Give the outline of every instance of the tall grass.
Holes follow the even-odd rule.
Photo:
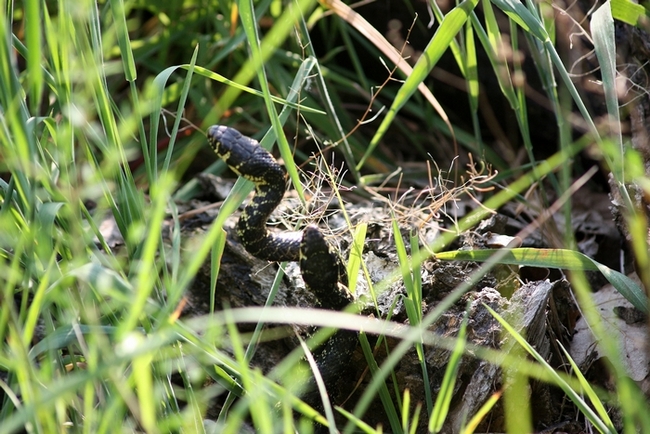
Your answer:
[[[446,14],[436,10],[439,26],[413,71],[390,97],[389,105],[367,146],[358,136],[345,137],[355,122],[346,114],[345,95],[359,91],[354,82],[371,83],[367,77],[352,78],[335,66],[317,62],[308,30],[328,7],[342,15],[348,10],[344,4],[303,0],[278,8],[277,2],[175,2],[75,1],[43,2],[29,0],[19,3],[5,2],[0,10],[0,150],[0,282],[0,373],[0,432],[188,432],[238,432],[245,422],[259,432],[308,432],[314,419],[334,430],[334,411],[349,421],[342,431],[379,432],[363,421],[370,403],[380,397],[393,432],[413,432],[421,421],[432,430],[441,427],[454,383],[452,362],[440,400],[425,389],[426,402],[411,404],[409,391],[390,391],[386,380],[405,353],[414,347],[421,359],[423,384],[428,384],[424,345],[441,345],[458,356],[462,352],[519,370],[523,378],[541,379],[560,386],[600,432],[614,431],[599,399],[622,410],[625,431],[650,430],[646,403],[626,376],[615,343],[601,324],[581,271],[598,268],[639,308],[647,307],[647,297],[637,285],[568,250],[541,251],[502,250],[491,256],[455,252],[438,255],[440,259],[485,261],[484,265],[428,314],[422,314],[420,265],[462,233],[539,180],[557,173],[560,187],[570,185],[570,160],[591,141],[602,147],[611,167],[623,167],[625,142],[619,131],[599,132],[555,48],[551,27],[537,4],[497,0],[483,2],[483,21],[474,13],[479,0],[465,0]],[[431,120],[449,140],[505,165],[484,146],[477,122],[476,45],[482,45],[494,70],[506,68],[507,75],[497,74],[501,90],[514,111],[529,157],[533,156],[524,91],[499,55],[500,31],[493,9],[504,11],[512,29],[521,29],[538,55],[537,66],[561,132],[559,153],[516,170],[518,177],[428,247],[411,240],[410,257],[396,227],[400,261],[391,277],[372,288],[378,294],[397,276],[406,284],[409,328],[345,313],[325,313],[293,309],[240,309],[179,321],[183,296],[202,265],[211,260],[213,286],[225,240],[223,225],[253,187],[240,179],[202,239],[184,240],[175,201],[197,195],[197,183],[180,181],[205,144],[202,130],[214,123],[245,124],[266,133],[261,141],[268,149],[276,142],[299,197],[305,202],[295,157],[306,157],[290,143],[286,130],[303,136],[305,128],[336,143],[355,183],[368,182],[384,174],[362,172],[391,160],[377,146],[403,110],[417,117],[437,110],[430,96],[424,112],[414,96],[444,52],[450,47],[468,85],[474,131],[463,131],[436,114]],[[598,396],[583,378],[556,373],[512,331],[508,331],[536,361],[530,362],[434,335],[427,329],[498,262],[566,267],[568,261],[574,266],[573,281],[583,311],[603,342],[612,363],[618,401],[611,395]],[[337,328],[341,323],[357,331],[372,374],[369,385],[347,410],[327,408],[324,416],[300,401],[291,379],[304,354],[298,348],[266,376],[248,364],[254,348],[235,328],[237,322],[267,323],[293,323]],[[611,114],[618,114],[613,88],[613,34],[607,4],[595,24],[596,45]],[[565,92],[579,110],[590,134],[575,143],[568,134]],[[630,205],[630,220],[640,264],[647,264],[646,223]],[[391,335],[402,340],[379,365],[366,334]],[[349,270],[365,269],[361,253],[366,227],[350,228],[355,240]],[[632,181],[648,185],[642,168],[633,167],[615,172],[619,185]],[[204,423],[211,397],[228,393],[229,399],[214,422]],[[259,29],[260,17],[273,20],[273,26]],[[217,173],[225,168],[217,161],[205,170]],[[113,223],[117,238],[99,226]],[[348,25],[337,21],[340,33],[347,35]],[[513,51],[524,42],[512,38]],[[169,222],[170,232],[163,234],[164,221]],[[566,246],[574,244],[567,231]],[[511,394],[504,399],[527,398]]]

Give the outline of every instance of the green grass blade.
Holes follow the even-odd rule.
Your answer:
[[[361,269],[362,255],[366,237],[367,227],[368,227],[367,222],[364,222],[354,228],[353,239],[347,264],[348,286],[350,291],[354,294],[356,289],[356,285],[360,269]]]
[[[614,434],[616,431],[613,426],[609,426],[602,420],[598,416],[582,398],[579,393],[572,388],[569,384],[565,382],[537,351],[506,321],[501,316],[488,306],[483,306],[493,315],[512,338],[531,356],[541,365],[544,367],[555,380],[555,384],[559,386],[594,426],[597,429],[602,433]]]
[[[564,354],[566,359],[570,363],[573,373],[577,377],[584,392],[587,396],[598,414],[605,424],[613,429],[614,425],[610,418],[607,410],[594,390],[591,386],[589,382],[584,376],[569,353],[559,341],[556,342]]]
[[[119,47],[123,65],[126,80],[133,83],[137,78],[137,70],[136,68],[127,27],[124,4],[123,0],[110,0],[111,9],[112,9]]]
[[[616,51],[614,29],[614,23],[610,7],[610,3],[606,3],[593,13],[590,24],[594,47],[600,65],[600,69],[607,110],[611,121],[607,123],[610,127],[610,136],[615,138],[622,156],[624,151],[623,147],[623,143],[616,85]],[[619,180],[624,180],[624,172],[613,174]],[[622,172],[623,165],[618,165]],[[618,166],[610,166],[613,169]]]
[[[217,278],[219,274],[221,262],[227,238],[227,233],[222,228],[220,233],[212,248],[210,262],[211,260],[210,275],[210,300],[209,304],[211,313],[215,313],[215,305],[216,299],[215,295],[216,290]]]
[[[254,17],[252,0],[239,0],[239,5],[242,24],[246,33],[251,50],[253,63],[264,98],[265,103],[278,143],[278,147],[284,161],[285,168],[302,203],[306,203],[303,188],[293,157],[293,153],[285,135],[275,107],[272,102],[271,95],[265,70],[264,62],[268,55],[264,53],[260,43],[257,28],[257,23]],[[300,18],[302,12],[298,5],[300,5],[306,9],[309,5],[313,4],[313,0],[303,0],[297,5],[291,4],[285,10],[283,17],[288,17],[277,21],[273,28],[288,35],[293,23]],[[286,29],[280,28],[284,26]]]
[[[44,86],[44,75],[42,67],[42,35],[40,23],[42,22],[40,8],[41,2],[37,0],[28,0],[24,2],[25,20],[27,24],[25,28],[26,34],[25,34],[27,53],[27,74],[29,93],[31,105],[31,110],[36,114],[38,105],[41,99]]]
[[[530,12],[524,5],[523,3],[513,0],[491,0],[498,7],[528,33],[532,34],[534,37],[543,42],[549,39],[549,37],[544,26],[540,22],[537,17]]]
[[[368,388],[375,389],[363,394],[353,413],[358,415],[358,408],[369,404],[376,394],[379,394],[384,409],[390,422],[392,432],[397,433],[401,433],[401,425],[399,416],[385,382],[373,382]],[[382,367],[381,370],[374,358],[373,352],[365,333],[360,333],[359,338],[371,375],[376,376],[378,372],[386,373],[393,368]],[[345,434],[352,433],[352,424],[348,423],[343,431]]]
[[[502,392],[494,392],[490,397],[481,407],[471,418],[467,424],[460,433],[463,434],[473,434],[483,419],[485,419],[489,413],[499,400],[501,398]]]
[[[465,23],[465,54],[462,61],[465,63],[464,72],[464,76],[467,82],[469,100],[472,119],[472,123],[476,141],[479,145],[478,154],[484,156],[483,146],[483,142],[481,138],[480,125],[478,116],[479,104],[479,91],[478,70],[477,55],[475,41],[474,28],[470,19]]]
[[[179,129],[185,108],[185,104],[191,87],[193,73],[196,66],[196,62],[199,51],[199,46],[197,45],[194,51],[188,68],[187,73],[181,93],[176,114],[166,155],[162,169],[163,172],[167,172],[170,166],[174,148],[178,134]],[[157,149],[156,145],[152,144],[152,149]],[[155,137],[157,130],[154,130],[153,135]]]
[[[499,259],[499,263],[511,265],[520,265],[573,270],[600,271],[619,292],[638,309],[644,312],[648,312],[648,300],[642,288],[634,281],[625,275],[606,266],[577,251],[562,249],[515,248],[506,250],[491,249],[467,251],[452,251],[436,253],[436,258],[444,260],[455,260],[484,262],[490,260],[492,256],[498,252],[503,252],[503,256]]]
[[[147,231],[144,241],[139,265],[137,269],[135,289],[137,288],[133,302],[127,318],[119,325],[120,333],[123,334],[133,329],[143,315],[146,304],[154,288],[157,278],[156,267],[158,263],[156,259],[157,253],[161,239],[160,231],[166,214],[167,203],[175,185],[171,176],[167,174],[163,174],[151,188],[152,209],[147,224]]]
[[[465,349],[466,332],[468,319],[469,305],[465,312],[457,338],[457,343],[453,351],[450,356],[436,401],[431,414],[428,427],[429,432],[439,433],[442,428],[450,407],[461,359]]]
[[[392,215],[392,226],[396,249],[401,272],[401,275],[407,292],[412,298],[413,303],[417,302],[418,297],[415,293],[413,278],[411,273],[410,262],[406,251],[406,247],[399,228],[396,217]],[[413,317],[416,319],[417,315]]]
[[[376,430],[366,423],[361,419],[354,416],[355,415],[340,407],[337,407],[336,410],[347,418],[351,422],[354,424],[357,429],[364,433],[369,434],[377,434],[381,432]]]
[[[149,433],[159,433],[154,402],[151,397],[155,396],[152,375],[152,370],[153,354],[149,352],[135,357],[132,362],[132,378],[135,384],[139,407],[139,419],[144,429]],[[133,345],[140,345],[144,339],[144,336],[137,333],[132,333],[127,339],[131,340]]]
[[[636,26],[641,28],[642,20],[649,15],[648,10],[641,4],[634,3],[630,0],[612,0],[608,3],[611,5],[611,13],[613,18],[631,25]],[[607,6],[607,2],[606,4],[603,6]]]
[[[233,80],[231,80],[219,74],[198,65],[194,67],[194,73],[196,74],[227,85],[241,91],[264,98],[263,92],[241,84]],[[302,105],[293,101],[289,98],[284,99],[271,94],[270,99],[275,103],[311,113],[325,115],[327,112],[311,107]],[[183,64],[165,69],[160,75],[167,77],[164,81],[176,70],[180,68],[189,70],[191,64]],[[309,70],[314,67],[315,58],[310,58],[304,59],[305,68]],[[210,126],[209,122],[205,121],[204,126]],[[308,77],[306,77],[299,82],[305,82]]]
[[[257,55],[249,57],[247,61],[243,64],[233,79],[233,81],[241,85],[247,85],[258,74],[259,66],[267,63],[270,57],[289,35],[295,22],[302,13],[314,4],[314,0],[301,0],[295,4],[291,3],[275,21],[260,44],[258,38],[250,39],[256,30],[256,24],[260,18],[252,14],[253,6],[240,4],[245,0],[239,0],[240,14],[247,41],[251,44],[259,44],[259,51]],[[212,109],[204,118],[203,126],[206,127],[217,122],[222,117],[225,110],[229,108],[240,94],[240,89],[230,86],[221,96]],[[271,2],[263,2],[258,5],[257,11],[261,12]]]
[[[556,50],[546,30],[544,23],[542,22],[526,8],[523,3],[513,0],[492,0],[492,3],[503,11],[510,18],[526,31],[527,35],[531,35],[538,39],[542,45],[543,49],[557,69],[574,101],[588,126],[590,131],[598,141],[600,136],[590,115],[571,78]],[[563,115],[560,111],[556,109],[556,115],[561,119]],[[547,84],[547,90],[555,89]],[[544,62],[537,61],[538,67]],[[543,79],[546,74],[550,77],[550,73],[541,75]]]
[[[416,64],[411,75],[406,79],[396,95],[390,108],[369,144],[368,149],[357,165],[357,171],[363,166],[366,160],[378,144],[399,111],[417,89],[418,85],[426,78],[453,40],[469,17],[470,12],[478,5],[478,0],[464,0],[447,14]]]
[[[330,138],[341,137],[336,141],[340,143],[339,147],[343,155],[352,176],[356,183],[359,183],[361,176],[358,170],[356,170],[356,164],[347,135],[344,130],[326,83],[324,75],[317,61],[315,65],[317,71],[315,75],[317,86],[324,104],[328,122],[331,124],[334,131]],[[302,36],[308,40],[305,49],[310,57],[316,59],[317,55],[314,49],[314,45],[310,39],[308,27],[303,18],[302,15],[299,23]]]

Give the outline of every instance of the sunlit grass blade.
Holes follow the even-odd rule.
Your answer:
[[[579,380],[583,390],[589,399],[599,416],[607,426],[614,427],[614,425],[610,418],[607,410],[594,390],[589,382],[585,377],[569,353],[560,342],[557,342],[564,355],[571,366],[573,373]]]
[[[442,428],[445,420],[448,414],[456,382],[458,370],[460,366],[460,362],[465,350],[465,345],[469,306],[468,307],[462,321],[457,337],[457,344],[450,356],[435,404],[429,420],[428,431],[438,433]]]
[[[635,3],[630,0],[612,0],[608,3],[611,5],[611,11],[613,18],[624,22],[628,24],[640,27],[643,21],[643,19],[649,15],[648,9],[640,4]]]
[[[397,222],[397,218],[393,215],[392,220],[392,227],[401,273],[407,293],[412,298],[412,302],[416,303],[419,299],[418,295],[415,291],[410,265],[409,259],[406,251],[406,247]],[[414,319],[418,319],[418,316],[414,314]]]
[[[42,61],[42,33],[41,26],[37,25],[27,25],[25,29],[27,34],[25,34],[27,53],[27,66],[28,72],[27,76],[29,93],[31,105],[31,110],[35,112],[38,104],[41,98],[44,86],[44,75],[41,67]],[[24,2],[25,8],[24,7],[25,18],[28,23],[41,23],[41,13],[40,2],[36,0],[28,0]]]
[[[151,213],[148,219],[148,230],[144,239],[140,263],[137,270],[135,287],[137,290],[128,317],[119,325],[121,335],[133,329],[144,312],[145,306],[158,280],[157,267],[158,262],[157,255],[161,240],[160,229],[166,214],[168,200],[174,187],[174,183],[170,174],[161,174],[161,176],[151,189],[151,196],[152,202]]]
[[[265,306],[272,306],[280,289],[280,285],[285,275],[284,271],[287,265],[286,262],[279,266],[265,302]],[[263,322],[259,322],[256,326],[245,352],[245,359],[248,363],[252,360],[255,353],[265,324]],[[226,398],[221,410],[220,414],[227,414],[228,410],[236,398],[236,393],[230,392]],[[215,282],[211,295],[211,301],[214,296],[214,291],[216,288],[216,279],[218,274],[213,271],[210,273],[214,276]],[[224,230],[222,238],[225,244],[226,235]]]
[[[401,53],[376,29],[362,16],[349,6],[340,0],[327,0],[322,3],[325,5],[354,28],[366,38],[390,60],[406,77],[410,77],[414,71],[410,65],[402,59]],[[453,138],[455,133],[449,120],[444,110],[431,91],[422,81],[411,84],[417,88],[439,115],[449,130],[450,134]],[[362,159],[356,166],[352,165],[355,178],[359,179],[358,172],[361,168],[371,152],[366,151]],[[456,55],[458,51],[457,43],[452,40],[451,43],[452,49]],[[351,159],[347,158],[349,164]]]
[[[242,5],[243,0],[238,1],[240,16],[248,44],[260,44],[257,53],[249,57],[236,74],[232,81],[241,85],[248,85],[252,79],[256,77],[261,66],[266,64],[270,57],[290,34],[296,21],[307,10],[314,5],[315,0],[302,0],[290,3],[289,7],[284,8],[283,13],[275,20],[274,24],[265,35],[262,41],[252,33],[258,20],[252,11],[260,12],[264,10],[264,3],[268,7],[269,2],[264,2],[253,9],[251,5]],[[204,125],[210,125],[215,123],[222,117],[224,113],[234,102],[242,91],[230,85],[224,92],[209,113],[205,116]]]
[[[122,60],[124,73],[127,81],[132,82],[137,79],[137,71],[127,27],[123,0],[111,0],[110,3],[113,14],[116,29],[118,44]]]
[[[197,45],[194,51],[188,68],[187,73],[180,96],[171,135],[162,169],[162,172],[166,172],[169,170],[180,125],[185,109],[185,104],[191,88],[193,72],[196,66],[196,62],[199,50],[199,46]],[[154,141],[154,137],[151,137],[152,144],[150,145],[152,149],[157,149],[157,145]],[[153,130],[153,136],[156,136],[157,132],[157,128]]]
[[[478,5],[478,0],[464,0],[447,14],[416,64],[411,75],[406,79],[400,88],[389,110],[370,142],[367,151],[357,165],[357,170],[363,166],[366,160],[378,144],[399,111],[413,94],[419,85],[426,77],[436,64],[467,20],[471,11]]]
[[[278,147],[284,161],[285,168],[291,179],[297,194],[301,201],[305,203],[304,192],[293,156],[292,150],[287,140],[285,135],[275,107],[272,102],[271,94],[264,64],[264,59],[269,56],[263,52],[259,39],[252,1],[248,0],[242,0],[238,3],[240,11],[240,17],[247,36],[252,55],[253,65],[257,74],[258,81],[261,87],[267,111],[273,127],[278,143]],[[300,18],[301,12],[298,5],[291,3],[285,10],[284,15],[294,14],[286,20],[276,23],[274,27],[279,27],[283,25],[287,27]],[[313,0],[304,0],[300,3],[305,7],[313,2]],[[289,30],[284,30],[287,35]]]
[[[596,429],[602,433],[612,434],[616,433],[616,429],[602,420],[582,398],[579,394],[583,391],[576,391],[559,376],[556,372],[546,361],[516,330],[496,312],[485,304],[484,306],[499,322],[509,335],[531,356],[541,365],[545,368],[554,379],[554,383],[564,391],[571,400],[580,410],[583,415],[593,424]]]
[[[210,285],[210,311],[211,313],[215,311],[215,297],[216,285],[224,250],[226,243],[227,233],[222,229],[214,244],[211,252]]]
[[[531,401],[531,395],[528,375],[518,369],[503,368],[501,372],[503,396],[503,404],[506,432],[534,432],[532,416]],[[506,342],[499,348],[510,357],[520,360],[524,360],[527,356],[525,351],[521,346],[517,345],[511,340],[502,339],[507,336],[507,332],[501,332],[502,342]],[[510,321],[515,324],[522,324],[521,311],[507,312]],[[522,330],[521,338],[526,339],[523,335],[526,330]]]
[[[422,285],[420,268],[411,265],[411,260],[407,254],[406,249],[397,220],[394,216],[393,218],[393,233],[399,262],[403,280],[407,295],[404,301],[405,308],[411,325],[418,326],[422,320]],[[415,346],[422,373],[423,384],[430,384],[426,362],[424,348],[422,342],[417,342]],[[424,392],[427,410],[430,414],[433,410],[433,402],[430,388],[425,386]],[[411,255],[417,255],[419,250],[418,239],[417,235],[410,238]]]
[[[363,221],[363,223],[355,227],[354,232],[353,239],[347,264],[348,285],[349,289],[353,294],[355,293],[357,280],[361,266],[363,250],[365,243],[367,227],[367,223]]]
[[[154,357],[150,352],[133,358],[133,366],[132,377],[134,381],[138,398],[139,417],[143,427],[149,432],[158,432],[157,428],[156,409],[154,405],[155,400],[151,398],[155,396],[154,390],[151,366]],[[142,339],[141,335],[133,332],[129,338],[134,345],[138,345]]]
[[[610,128],[610,137],[615,138],[622,156],[624,151],[619,110],[619,105],[616,84],[616,51],[614,31],[614,23],[611,12],[610,3],[608,2],[601,6],[593,14],[590,24],[594,47],[595,52],[599,62],[603,88],[608,113],[610,117],[610,121],[608,124]],[[624,180],[624,173],[614,173],[618,180]],[[613,171],[617,167],[622,169],[623,166],[611,166]]]
[[[159,73],[154,81],[155,85],[151,92],[151,96],[156,98],[152,106],[154,108],[164,105],[168,100],[176,98],[176,89],[171,87],[164,87],[172,74],[180,69],[190,70],[192,67],[195,74],[227,85],[236,89],[241,92],[244,92],[264,98],[263,92],[258,90],[241,84],[222,75],[207,69],[198,65],[184,64],[169,67]],[[311,107],[302,105],[287,97],[286,100],[271,94],[270,98],[275,103],[295,109],[317,114],[326,115],[324,111]],[[309,62],[314,62],[316,58],[308,58],[302,63],[311,69],[314,65]],[[211,121],[206,120],[203,125],[206,127],[210,125]],[[169,97],[172,92],[174,93],[174,98]],[[303,78],[300,82],[304,82],[307,78]],[[300,73],[296,75],[300,78]]]
[[[480,127],[478,115],[479,103],[479,89],[478,72],[477,55],[475,42],[474,29],[470,19],[465,23],[465,55],[463,56],[465,76],[467,82],[472,122],[476,140],[479,145],[478,150],[479,155],[484,156],[483,146],[483,142],[481,138]]]
[[[637,283],[625,275],[606,266],[577,251],[562,249],[548,249],[517,248],[504,251],[495,249],[464,251],[452,251],[436,253],[436,257],[443,260],[488,261],[496,252],[501,252],[500,263],[512,265],[521,265],[572,270],[600,271],[619,292],[639,310],[647,312],[648,301],[644,291]]]
[[[410,393],[409,389],[405,389],[403,394],[402,405],[402,430],[404,433],[413,434],[417,431],[420,414],[422,406],[422,402],[418,402],[415,407],[412,417],[410,411],[411,404]]]
[[[464,434],[473,434],[477,428],[480,423],[482,422],[499,400],[501,398],[502,392],[494,392],[490,397],[481,407],[471,418],[467,424],[460,433]]]
[[[362,432],[368,434],[374,434],[381,433],[381,430],[377,430],[373,428],[362,420],[363,419],[358,418],[348,411],[340,407],[336,407],[337,411],[344,415],[350,422],[354,424],[355,428],[359,429]]]

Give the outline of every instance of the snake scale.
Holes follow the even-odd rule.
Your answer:
[[[285,192],[285,170],[267,150],[260,146],[256,140],[243,135],[236,129],[221,125],[212,125],[207,132],[208,143],[217,155],[238,175],[254,183],[255,187],[255,195],[242,211],[237,226],[236,232],[242,244],[249,253],[261,259],[278,262],[287,261],[296,261],[300,263],[301,273],[307,287],[313,292],[320,307],[332,310],[341,310],[354,300],[347,288],[347,275],[343,264],[339,256],[328,243],[316,225],[309,225],[301,232],[275,233],[268,230],[266,223],[270,215],[282,200]],[[314,352],[317,365],[326,385],[335,379],[343,365],[348,363],[357,341],[355,333],[343,330],[336,333]]]

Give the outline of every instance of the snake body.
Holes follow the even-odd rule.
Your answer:
[[[242,244],[250,254],[261,259],[280,262],[285,261],[299,261],[303,279],[306,285],[314,294],[320,307],[333,310],[341,310],[354,300],[347,288],[347,277],[344,266],[339,256],[328,243],[316,225],[307,226],[302,232],[273,233],[268,230],[266,223],[270,215],[281,202],[285,192],[285,170],[268,151],[261,147],[257,141],[240,133],[235,129],[220,125],[213,125],[207,131],[208,143],[219,157],[237,174],[255,184],[255,195],[242,211],[236,230]],[[315,354],[318,366],[326,383],[335,377],[341,364],[347,363],[357,341],[356,334],[346,331],[339,331],[321,346]]]

